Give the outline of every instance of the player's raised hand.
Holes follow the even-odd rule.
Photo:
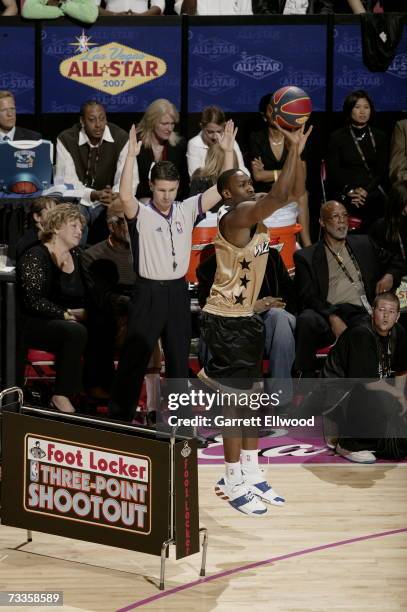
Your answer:
[[[219,140],[220,147],[225,151],[233,151],[234,148],[235,140],[238,129],[237,126],[235,129],[233,120],[230,119],[226,122],[224,131],[222,135]]]
[[[129,143],[128,154],[132,156],[137,156],[140,152],[142,144],[141,140],[139,141],[138,142],[136,129],[134,124],[133,124],[130,130],[129,135]]]
[[[273,126],[284,135],[286,144],[289,148],[292,146],[298,146],[298,151],[300,155],[304,149],[304,148],[309,136],[312,132],[313,126],[309,126],[308,130],[305,133],[305,125],[298,129],[294,130],[287,130],[283,128],[274,121]]]

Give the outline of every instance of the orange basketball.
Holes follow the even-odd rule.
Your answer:
[[[27,194],[34,193],[38,190],[37,186],[33,183],[28,181],[20,181],[15,183],[10,187],[10,191],[14,193],[23,194]]]
[[[310,97],[301,88],[294,86],[286,86],[276,91],[269,102],[273,109],[274,121],[281,127],[287,129],[295,129],[301,127],[308,119],[312,110],[312,103]]]

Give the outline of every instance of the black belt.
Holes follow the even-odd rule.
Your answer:
[[[164,287],[166,286],[170,286],[176,284],[181,284],[181,283],[185,285],[186,283],[185,277],[182,277],[178,279],[164,280],[160,280],[148,279],[140,277],[136,279],[136,283],[139,283],[146,284],[159,287],[160,286]]]

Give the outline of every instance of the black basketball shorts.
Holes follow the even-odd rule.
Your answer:
[[[205,366],[205,372],[208,377],[218,379],[229,379],[230,383],[241,388],[249,388],[252,382],[261,378],[261,368],[265,339],[265,333],[263,321],[259,315],[255,314],[249,317],[224,317],[203,312],[200,325],[202,338],[207,345],[211,356]]]

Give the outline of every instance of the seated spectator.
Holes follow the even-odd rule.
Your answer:
[[[135,278],[127,228],[123,213],[113,215],[108,213],[107,220],[109,231],[109,235],[107,239],[92,246],[82,253],[82,260],[85,277],[90,296],[88,326],[89,338],[84,379],[87,391],[94,397],[109,397],[115,371],[114,366],[115,351],[121,346],[127,326],[127,313]]]
[[[204,166],[201,168],[196,169],[192,176],[190,188],[190,196],[196,195],[203,192],[207,189],[216,184],[219,177],[223,170],[225,154],[219,143],[217,143],[212,145],[208,148]],[[238,167],[238,162],[235,150],[233,153],[233,167],[237,169]]]
[[[21,15],[27,19],[56,19],[64,16],[69,17],[83,23],[91,24],[95,22],[98,16],[98,9],[94,0],[66,0],[62,3],[57,0],[24,0],[22,3]]]
[[[347,378],[363,380],[355,385],[346,401],[341,403],[334,414],[330,413],[330,418],[336,423],[339,435],[336,452],[350,461],[361,463],[372,463],[376,461],[376,454],[380,457],[398,459],[407,456],[406,422],[403,418],[407,411],[405,392],[407,365],[407,338],[405,330],[397,324],[400,315],[398,298],[392,293],[386,291],[376,296],[371,317],[366,323],[346,330],[340,337],[328,356],[323,368],[322,376],[326,378]],[[389,384],[385,381],[395,376],[394,384]],[[363,379],[372,379],[369,383]]]
[[[178,135],[174,130],[175,125],[179,122],[179,115],[174,104],[165,99],[157,99],[148,106],[137,128],[137,135],[142,144],[138,158],[138,165],[140,182],[136,194],[138,199],[143,202],[147,202],[151,199],[150,176],[152,166],[158,161],[171,161],[177,169],[180,175],[180,188],[179,192],[181,196],[186,193],[188,180],[187,176],[185,159],[186,147],[185,139]]]
[[[0,93],[0,142],[6,141],[29,140],[40,140],[42,135],[37,132],[24,128],[16,127],[16,105],[14,95],[11,91],[3,90]]]
[[[54,209],[57,205],[57,201],[50,197],[42,196],[32,200],[30,207],[30,211],[28,221],[28,226],[22,237],[18,241],[16,245],[16,259],[19,259],[25,251],[40,242],[39,236],[39,232],[43,230],[43,224],[49,211]]]
[[[5,11],[1,12],[0,16],[4,17],[9,16],[14,16],[18,14],[18,9],[17,4],[15,0],[2,0],[1,4],[4,6],[4,10]]]
[[[42,243],[33,247],[24,253],[17,263],[17,289],[20,300],[22,332],[25,346],[52,352],[56,357],[56,376],[54,393],[51,399],[51,407],[62,412],[76,412],[71,402],[72,396],[80,391],[82,374],[81,357],[85,348],[88,333],[82,322],[85,317],[85,293],[79,261],[80,252],[77,248],[80,241],[85,220],[75,205],[69,204],[61,204],[47,214],[40,236]]]
[[[177,14],[183,14],[203,16],[208,15],[252,15],[252,4],[251,0],[175,0],[174,9]]]
[[[205,107],[202,113],[200,123],[201,131],[194,137],[188,141],[187,152],[188,171],[191,178],[194,172],[205,165],[207,153],[210,146],[218,143],[224,131],[226,120],[223,110],[216,106]],[[238,143],[235,140],[235,146],[234,150],[237,157],[238,164],[238,168],[249,174],[247,169],[244,164],[243,157]]]
[[[285,162],[288,152],[285,141],[285,135],[275,127],[272,107],[269,102],[273,94],[269,93],[262,97],[259,104],[259,110],[265,123],[263,130],[250,134],[249,156],[256,192],[268,192],[278,177]],[[288,204],[282,208],[270,218],[273,226],[289,225],[294,224],[298,221],[303,227],[300,236],[303,247],[309,246],[311,242],[309,231],[309,220],[308,195],[306,191],[303,196],[296,201],[290,199]],[[277,220],[281,218],[281,223]]]
[[[282,379],[291,379],[291,371],[295,356],[295,342],[294,338],[295,326],[296,298],[293,283],[277,250],[270,248],[264,278],[258,299],[254,306],[254,312],[261,314],[265,327],[265,340],[264,355],[269,361],[269,377],[275,379],[279,379],[284,384]],[[214,280],[217,268],[216,255],[212,254],[197,267],[198,288],[198,296],[200,308],[204,307]]]
[[[390,179],[392,182],[403,181],[407,181],[407,118],[396,123],[392,136],[389,168],[390,172]]]
[[[347,0],[347,3],[354,14],[362,14],[368,12],[380,13],[385,12],[405,12],[405,0]],[[343,12],[337,10],[335,6],[335,12]]]
[[[349,94],[344,101],[343,112],[346,126],[332,133],[329,143],[326,161],[327,178],[329,197],[343,202],[350,214],[362,219],[362,231],[366,231],[375,220],[383,216],[386,197],[384,189],[387,172],[387,139],[383,132],[370,125],[374,110],[373,102],[367,93],[361,89]]]
[[[99,14],[103,16],[127,15],[132,16],[154,16],[163,14],[165,9],[165,0],[104,0],[104,4],[106,8],[100,6],[102,0],[95,0],[99,7]]]
[[[253,14],[330,14],[334,13],[334,0],[252,0]]]
[[[376,221],[370,229],[369,234],[374,241],[381,247],[386,249],[402,257],[406,263],[407,259],[407,179],[394,184],[390,191],[385,210],[385,217]]]
[[[376,295],[382,292],[396,289],[406,269],[402,259],[386,250],[380,248],[366,235],[348,235],[348,214],[343,204],[333,201],[329,201],[321,206],[320,221],[324,236],[318,243],[298,251],[294,255],[296,272],[295,281],[302,311],[297,318],[297,341],[295,367],[305,377],[315,376],[315,354],[317,349],[332,344],[343,332],[346,328],[358,324],[367,317],[371,310],[371,305]]]
[[[369,10],[373,10],[373,6],[379,2],[374,1],[362,2],[362,0],[282,0],[252,0],[253,14],[322,14],[347,13],[351,11],[356,14],[364,13],[366,10],[365,4]]]
[[[81,200],[80,209],[89,225],[93,223],[105,208],[109,208],[118,199],[119,183],[128,148],[128,134],[121,128],[114,124],[107,121],[106,113],[102,104],[95,100],[89,100],[83,104],[80,113],[80,121],[72,127],[65,130],[58,136],[57,142],[56,165],[56,183],[72,184],[74,188],[81,192]],[[137,160],[134,160],[133,187],[135,191],[138,184]],[[86,243],[87,231],[85,235],[82,244]]]

